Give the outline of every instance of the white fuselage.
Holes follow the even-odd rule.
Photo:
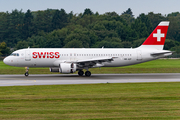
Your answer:
[[[5,58],[4,61],[7,64],[12,66],[23,67],[58,67],[59,63],[74,62],[78,61],[79,60],[83,60],[97,58],[114,57],[114,60],[110,62],[104,62],[102,67],[115,67],[131,65],[140,63],[152,60],[157,59],[165,56],[160,56],[156,57],[151,55],[151,53],[155,52],[159,52],[158,51],[157,49],[142,49],[138,48],[132,49],[111,49],[106,48],[98,49],[87,49],[83,48],[79,49],[73,49],[49,48],[30,48],[28,49],[23,49],[12,52],[17,55],[12,55]]]

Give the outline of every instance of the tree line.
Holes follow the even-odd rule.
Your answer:
[[[175,51],[178,55],[180,52],[180,13],[178,12],[171,13],[165,16],[151,12],[147,14],[142,13],[136,18],[135,18],[131,9],[125,11],[120,15],[115,12],[107,12],[103,14],[97,13],[99,12],[93,13],[90,9],[86,8],[83,13],[77,14],[73,14],[73,12],[68,13],[63,9],[49,9],[42,11],[38,11],[32,12],[31,10],[27,10],[25,13],[20,10],[15,9],[11,13],[7,12],[0,12],[0,55],[5,55],[9,54],[11,50],[13,50],[30,47],[33,48],[102,48],[100,47],[109,48],[128,48],[132,47],[134,48],[140,46],[158,24],[162,21],[170,21],[170,25],[169,27],[164,49]]]

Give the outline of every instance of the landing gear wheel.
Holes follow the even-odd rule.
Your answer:
[[[91,76],[91,72],[90,71],[86,71],[85,74],[85,76],[90,77]]]
[[[27,77],[28,75],[29,77],[29,73],[27,71],[24,75]]]
[[[79,76],[83,76],[84,73],[81,69],[78,73]]]
[[[29,72],[29,67],[25,67],[26,71],[24,75],[27,77],[28,76],[29,76],[28,70]]]

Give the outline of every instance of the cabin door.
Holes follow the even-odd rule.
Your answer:
[[[26,50],[25,53],[25,61],[31,61],[31,57],[30,50]]]

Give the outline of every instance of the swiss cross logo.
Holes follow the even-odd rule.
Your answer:
[[[157,29],[157,33],[155,33],[154,32],[153,37],[157,37],[157,41],[160,42],[161,42],[161,37],[165,37],[165,34],[163,33],[161,33],[161,29]]]

